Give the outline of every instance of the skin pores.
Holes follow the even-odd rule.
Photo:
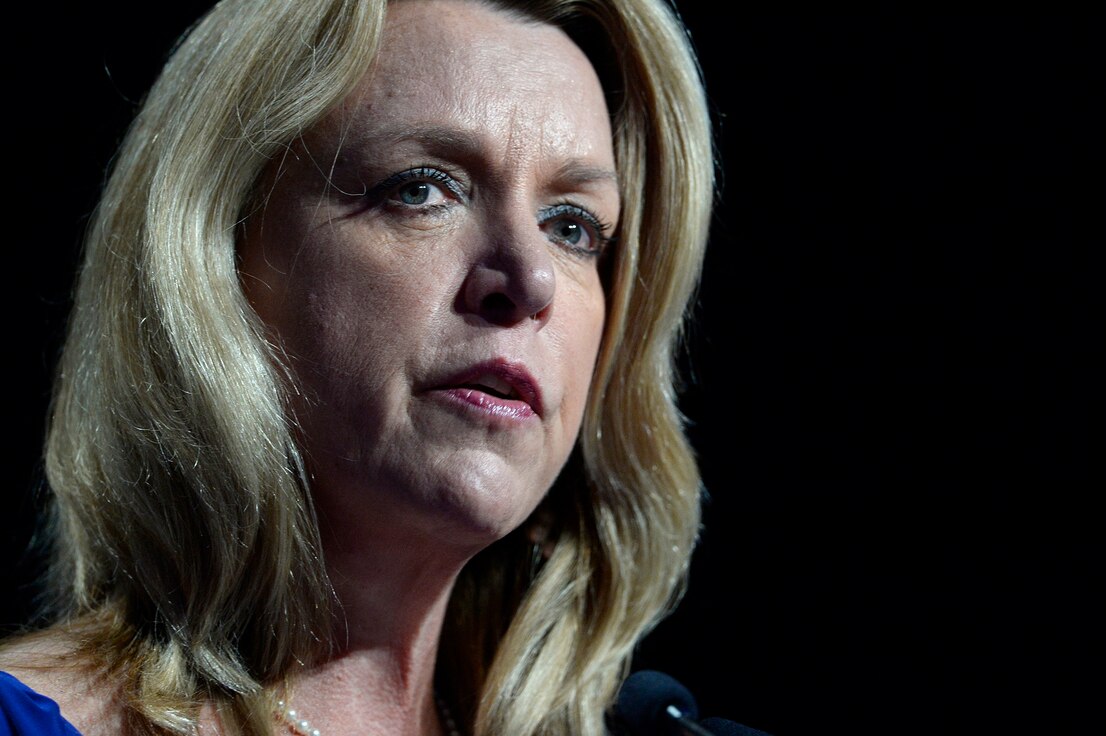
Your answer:
[[[240,249],[242,279],[248,298],[288,357],[301,391],[294,409],[325,534],[353,542],[366,536],[453,546],[469,555],[518,526],[532,511],[565,463],[578,433],[604,323],[605,306],[597,255],[620,216],[609,118],[600,84],[587,58],[561,30],[463,0],[391,3],[379,56],[370,72],[346,101],[269,168],[264,211],[250,218]]]

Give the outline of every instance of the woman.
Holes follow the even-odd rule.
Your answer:
[[[52,625],[6,644],[0,658],[12,698],[49,697],[79,733],[600,734],[637,642],[667,613],[680,592],[699,523],[699,476],[674,403],[673,352],[701,264],[713,194],[709,124],[700,78],[682,26],[661,0],[570,2],[225,0],[194,28],[171,57],[125,140],[92,225],[54,396],[46,453],[53,504]]]

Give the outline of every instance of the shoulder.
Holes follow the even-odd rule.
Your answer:
[[[0,732],[16,736],[80,736],[79,731],[60,714],[59,707],[56,702],[32,689],[9,673],[0,670]]]
[[[36,718],[38,724],[54,721],[58,729],[56,733],[72,736],[73,731],[66,731],[57,714],[84,736],[116,735],[122,732],[123,717],[117,687],[113,687],[85,658],[78,655],[76,639],[62,630],[47,630],[18,637],[0,644],[0,670],[8,674],[0,684],[0,725],[16,711],[22,712],[24,718]],[[53,733],[41,730],[41,724],[37,730],[25,733]]]

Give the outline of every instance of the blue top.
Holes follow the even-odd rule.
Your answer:
[[[11,675],[0,670],[0,736],[81,736],[77,729],[61,716],[59,707],[55,701],[33,690]]]

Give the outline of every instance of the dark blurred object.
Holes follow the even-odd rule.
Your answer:
[[[624,736],[770,736],[764,732],[721,718],[714,717],[698,722],[698,706],[692,693],[682,684],[670,675],[654,670],[641,670],[630,675],[620,691],[615,710],[614,721],[615,732]]]

